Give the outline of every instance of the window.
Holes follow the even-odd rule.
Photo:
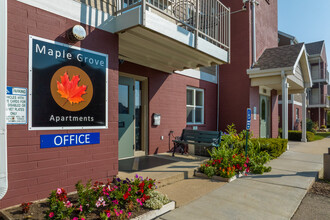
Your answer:
[[[299,120],[299,108],[296,108],[296,120]]]
[[[187,90],[187,98],[186,102],[187,116],[187,124],[203,124],[204,122],[204,91],[205,90],[196,88],[188,87]]]

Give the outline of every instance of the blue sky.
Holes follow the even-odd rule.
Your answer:
[[[294,36],[298,39],[299,42],[303,42],[308,43],[323,40],[325,39],[327,56],[328,62],[330,57],[330,0],[278,0],[278,26],[279,30]]]

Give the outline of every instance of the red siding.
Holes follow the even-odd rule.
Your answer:
[[[248,3],[247,11],[239,12],[231,15],[231,63],[220,66],[219,82],[220,84],[220,129],[225,130],[228,124],[234,123],[239,131],[246,128],[246,109],[256,107],[257,109],[257,119],[251,121],[251,129],[255,137],[259,137],[259,91],[258,87],[251,88],[251,82],[246,72],[252,65],[252,56],[251,19],[251,11]],[[257,60],[261,55],[266,48],[276,47],[278,43],[277,32],[277,1],[271,1],[269,6],[265,1],[261,1],[259,6],[256,7],[256,34]],[[223,0],[222,2],[234,11],[242,9],[242,1]],[[272,116],[272,120],[276,120],[277,114]]]
[[[183,128],[187,128],[186,121],[186,88],[189,86],[204,89],[204,125],[198,125],[198,129],[203,130],[216,130],[216,119],[217,115],[216,111],[217,107],[217,86],[216,84],[176,74],[169,74],[128,62],[124,62],[119,69],[122,72],[148,77],[149,89],[149,154],[152,154],[169,151],[169,132],[174,130],[174,136],[180,136]],[[152,126],[152,113],[161,113],[161,126]],[[165,136],[163,140],[161,140],[161,136]]]
[[[28,125],[8,125],[8,155],[9,189],[6,195],[0,202],[0,208],[47,197],[50,191],[59,187],[64,187],[73,192],[75,183],[79,180],[85,181],[91,178],[96,179],[105,179],[117,174],[118,170],[118,41],[117,36],[91,27],[86,26],[87,38],[76,46],[104,53],[109,55],[108,85],[109,93],[109,113],[108,118],[109,130],[83,130],[83,132],[100,132],[101,138],[101,144],[93,145],[47,149],[40,149],[40,134],[72,133],[82,132],[82,130],[58,131],[28,131]],[[28,59],[29,35],[32,35],[60,42],[67,43],[64,35],[67,30],[78,23],[73,21],[15,1],[8,1],[8,86],[28,87]]]

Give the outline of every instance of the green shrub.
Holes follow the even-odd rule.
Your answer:
[[[302,131],[297,131],[289,130],[288,133],[288,139],[292,141],[301,141],[302,137]],[[314,133],[307,131],[306,138],[307,136],[307,141],[309,141],[309,142],[314,140],[314,135],[315,137]]]
[[[150,199],[145,202],[144,207],[155,210],[155,209],[159,209],[163,207],[162,206],[170,202],[169,198],[165,195],[157,191],[152,191],[148,194],[150,197]]]
[[[282,153],[286,151],[288,142],[289,141],[285,139],[275,138],[260,138],[256,139],[251,139],[251,142],[255,145],[259,143],[260,145],[260,151],[265,151],[269,154],[271,158],[275,158],[279,157]]]
[[[326,125],[321,125],[321,129],[326,129],[327,128]]]

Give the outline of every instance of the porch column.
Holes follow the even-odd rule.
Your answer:
[[[306,87],[304,90],[304,93],[301,93],[302,99],[302,137],[301,142],[307,142],[306,131],[307,131],[306,124],[307,103],[306,98],[307,94],[306,91]]]
[[[281,74],[282,78],[282,138],[284,139],[288,139],[288,89],[289,85],[287,82],[287,77],[284,72],[283,70]]]

